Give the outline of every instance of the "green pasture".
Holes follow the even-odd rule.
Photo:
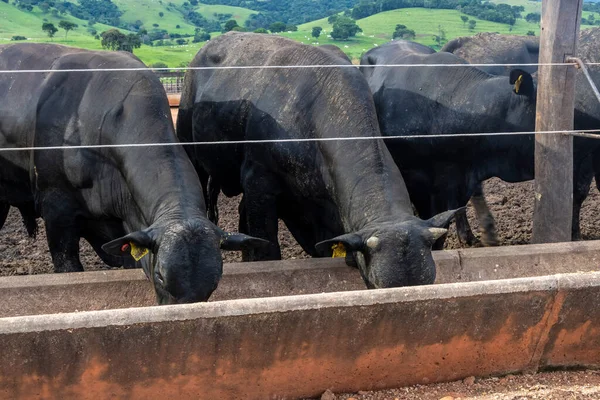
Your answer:
[[[460,36],[473,35],[480,32],[493,32],[524,35],[530,30],[539,36],[539,26],[519,19],[512,30],[509,25],[481,20],[468,16],[477,21],[475,29],[471,31],[461,20],[461,13],[455,10],[446,10],[415,8],[409,8],[383,12],[357,21],[363,32],[346,41],[335,41],[328,37],[332,28],[326,18],[298,26],[298,32],[285,32],[281,35],[306,44],[333,44],[338,46],[354,60],[358,60],[363,53],[392,39],[392,34],[397,24],[403,24],[416,32],[416,41],[429,46],[438,47],[434,37],[443,31],[447,40]],[[41,29],[44,18],[58,26],[60,19],[49,14],[44,14],[36,7],[32,13],[22,11],[7,3],[0,2],[0,43],[7,43],[13,35],[23,35],[36,42],[51,42],[91,49],[101,49],[100,41],[95,39],[87,30],[87,22],[68,16],[60,17],[76,23],[80,26],[69,33],[65,41],[64,30],[59,30],[54,39],[49,39]],[[139,20],[143,21],[146,28],[151,29],[153,23],[157,23],[160,28],[179,33],[192,33],[194,27],[184,21],[180,13],[172,7],[168,10],[170,2],[179,5],[185,0],[152,0],[141,2],[137,0],[114,0],[124,13],[122,20],[128,22]],[[154,46],[143,46],[133,52],[147,64],[162,62],[171,67],[176,67],[189,62],[204,43],[188,44],[190,45]],[[232,14],[241,26],[252,10],[236,7],[201,4],[195,9],[207,18],[215,18],[215,13]],[[541,3],[526,0],[496,0],[510,4],[527,6],[525,12],[535,12]],[[313,26],[321,26],[324,30],[318,39],[312,38],[311,31]],[[106,25],[95,24],[94,28],[99,32],[112,28]],[[157,14],[161,11],[165,14],[162,18]],[[214,32],[211,36],[215,37],[220,33]]]

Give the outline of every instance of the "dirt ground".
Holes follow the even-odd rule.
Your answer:
[[[329,391],[320,396],[322,400],[479,400],[567,400],[600,399],[600,371],[586,371],[570,372],[560,371],[562,372],[542,373],[531,375],[510,375],[499,378],[476,379],[472,377],[461,381],[432,385],[421,385],[404,388],[372,392],[363,392],[348,394],[336,394]]]
[[[498,234],[501,245],[519,245],[529,243],[531,237],[533,208],[533,182],[509,184],[497,179],[492,179],[483,184],[489,206],[495,216]],[[37,239],[33,240],[27,237],[18,213],[13,208],[4,227],[0,232],[0,276],[46,273],[52,272],[51,262],[42,221],[40,221],[40,227]],[[582,236],[585,240],[600,239],[600,194],[593,183],[590,189],[590,194],[583,206],[581,217]],[[225,230],[236,231],[238,219],[237,205],[240,199],[221,196],[219,201],[220,225]],[[284,259],[307,258],[306,253],[297,245],[289,232],[285,228],[281,222],[279,238]],[[88,244],[82,240],[81,247],[81,258],[86,270],[108,269],[99,259]],[[460,248],[454,227],[452,225],[446,244],[446,249]],[[471,206],[468,205],[468,217],[474,231],[478,236],[478,225]],[[223,252],[225,262],[241,261],[240,253],[230,252]]]

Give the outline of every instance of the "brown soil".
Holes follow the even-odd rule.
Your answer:
[[[428,385],[420,385],[404,388],[381,391],[367,392],[362,392],[351,394],[335,394],[327,391],[320,399],[335,400],[475,400],[567,400],[600,399],[600,371],[579,371],[577,372],[564,372],[542,373],[531,375],[521,375],[477,380],[471,377],[461,381],[442,384]]]
[[[526,182],[515,184],[508,184],[498,179],[492,179],[483,184],[489,206],[495,216],[499,238],[501,245],[519,245],[529,243],[532,229],[533,201],[533,182]],[[0,232],[0,275],[33,274],[53,272],[42,220],[37,240],[28,239],[18,213],[13,208],[4,227]],[[581,223],[583,239],[600,239],[600,212],[600,194],[592,184],[589,196],[582,209]],[[237,206],[240,198],[227,198],[221,196],[219,202],[220,224],[223,229],[236,232],[238,221]],[[284,259],[307,258],[307,254],[299,247],[281,222],[279,238]],[[89,245],[82,240],[81,255],[85,270],[108,269],[98,258]],[[454,227],[452,225],[446,244],[447,249],[460,247]],[[233,252],[223,252],[225,262],[241,261],[241,254]],[[468,216],[473,229],[477,236],[478,224],[474,217],[473,208],[468,206]]]

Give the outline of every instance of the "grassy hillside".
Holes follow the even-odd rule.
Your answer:
[[[256,13],[255,11],[246,8],[229,6],[223,5],[210,5],[200,4],[195,10],[204,16],[208,19],[214,19],[214,14],[232,14],[232,19],[236,20],[240,26],[244,26],[245,21],[247,20],[250,15]]]
[[[542,1],[520,0],[491,0],[491,2],[496,3],[503,3],[508,4],[514,6],[522,6],[526,9],[522,14],[524,18],[528,13],[537,13],[541,14],[542,10]],[[597,13],[593,13],[585,11],[583,11],[582,15],[584,18],[588,18],[590,14],[596,14],[595,17],[598,18],[600,17]],[[586,2],[594,0],[583,0]],[[596,1],[600,1],[600,0],[596,0]]]
[[[357,59],[367,50],[391,40],[394,29],[397,24],[403,24],[416,32],[416,41],[431,46],[436,47],[435,36],[444,31],[447,40],[460,36],[472,35],[481,32],[489,32],[510,33],[524,35],[530,30],[539,35],[539,26],[519,19],[511,31],[508,25],[481,20],[471,17],[477,21],[476,28],[472,31],[460,20],[462,14],[455,10],[446,10],[414,8],[385,11],[357,21],[363,32],[347,41],[335,41],[327,37],[333,27],[323,19],[300,25],[297,32],[281,34],[306,44],[336,44],[352,58]],[[88,31],[87,22],[66,15],[60,19],[49,14],[43,14],[37,7],[31,12],[24,12],[9,4],[0,1],[0,43],[6,43],[14,35],[27,36],[31,41],[52,42],[92,49],[101,49],[100,41],[95,39]],[[124,13],[120,20],[128,24],[140,19],[146,29],[152,29],[152,24],[159,24],[158,29],[165,29],[171,33],[190,34],[194,32],[194,26],[186,22],[177,8],[186,0],[113,0]],[[191,60],[203,43],[196,44],[163,46],[159,47],[144,46],[135,50],[135,54],[148,64],[162,62],[171,67],[177,67]],[[201,4],[194,9],[208,19],[217,19],[216,14],[231,14],[241,26],[254,11],[238,7]],[[45,18],[56,25],[64,18],[80,26],[70,33],[65,41],[64,31],[60,30],[51,41],[40,28]],[[493,0],[526,7],[526,12],[541,12],[541,3],[528,0]],[[318,41],[311,37],[311,31],[313,26],[320,26],[325,29]],[[100,32],[112,27],[96,23],[93,27]],[[219,32],[212,32],[212,37],[218,36]],[[164,13],[163,17],[159,16],[160,11]]]
[[[143,21],[146,29],[152,29],[152,24],[159,24],[158,29],[165,29],[170,32],[177,33],[193,33],[195,27],[184,19],[180,12],[170,4],[181,6],[185,0],[149,0],[145,1],[135,0],[112,0],[124,13],[121,17],[121,21],[132,23],[138,20]],[[236,20],[241,27],[248,17],[252,14],[257,12],[245,8],[220,5],[211,5],[199,4],[194,10],[210,20],[216,20],[215,14],[232,14],[231,18]],[[158,16],[160,12],[164,13],[163,17]],[[181,28],[176,28],[178,24]]]
[[[159,24],[158,29],[165,29],[170,32],[182,33],[194,33],[194,26],[184,20],[180,12],[169,6],[170,2],[177,5],[181,5],[182,0],[167,1],[149,0],[143,2],[132,0],[112,0],[124,14],[120,17],[121,21],[131,23],[140,20],[144,23],[144,27],[149,30],[153,28],[152,24]],[[163,17],[158,16],[160,12],[164,13]],[[178,24],[181,28],[175,28]]]
[[[472,35],[481,32],[497,32],[506,34],[510,33],[524,35],[531,30],[538,34],[540,27],[536,24],[531,24],[521,19],[516,23],[511,33],[509,25],[486,21],[471,17],[477,21],[476,28],[472,31],[460,20],[461,13],[455,10],[446,10],[415,8],[406,8],[379,13],[357,21],[363,32],[359,33],[356,37],[344,42],[334,41],[326,36],[332,29],[331,25],[324,19],[305,24],[299,26],[298,32],[284,34],[285,36],[308,43],[331,44],[336,44],[353,58],[359,58],[363,52],[375,46],[386,42],[392,39],[392,34],[397,24],[403,24],[415,31],[416,35],[415,41],[430,46],[436,46],[434,36],[440,34],[440,29],[444,31],[447,41],[455,37]],[[313,26],[321,26],[326,32],[316,41],[310,35]]]
[[[33,12],[25,12],[12,5],[0,1],[0,43],[4,41],[9,40],[12,36],[17,35],[25,36],[33,40],[42,40],[49,39],[41,29],[41,27],[45,19],[49,22],[54,23],[57,27],[60,20],[66,20],[77,24],[80,26],[74,30],[69,32],[67,39],[77,41],[84,38],[86,42],[94,38],[86,30],[87,26],[87,22],[68,15],[59,18],[55,17],[50,14],[43,14],[39,9],[35,8]],[[100,31],[113,28],[102,24],[95,24],[94,28]],[[59,40],[64,39],[64,31],[60,30],[56,35],[55,40]]]
[[[139,20],[147,30],[154,29],[153,24],[157,24],[159,29],[164,29],[171,33],[190,34],[194,32],[195,26],[186,21],[177,9],[186,0],[113,0],[123,13],[120,19],[122,23],[132,23]],[[44,14],[38,7],[34,7],[33,12],[24,12],[11,4],[0,2],[0,40],[9,39],[14,35],[20,35],[35,39],[42,38],[46,35],[41,30],[41,26],[45,19],[57,26],[61,19],[76,23],[80,26],[74,31],[70,32],[69,36],[74,33],[86,34],[87,22],[73,17],[68,14],[56,18],[50,13]],[[209,5],[199,4],[194,10],[210,20],[217,20],[216,14],[232,14],[231,18],[236,20],[242,26],[248,17],[255,12],[246,8],[216,5]],[[95,23],[94,28],[101,32],[112,27]],[[158,15],[162,12],[163,16]]]
[[[18,35],[27,37],[30,41],[39,42],[50,42],[91,49],[101,49],[101,45],[88,30],[87,22],[73,17],[68,14],[60,17],[54,17],[51,13],[43,14],[39,8],[35,7],[32,12],[25,12],[10,4],[0,2],[0,44],[9,43],[12,36]],[[121,22],[130,23],[141,20],[147,29],[152,29],[154,24],[159,24],[158,29],[166,29],[169,33],[193,34],[194,26],[186,22],[178,11],[174,7],[169,7],[169,2],[179,6],[186,0],[148,0],[144,1],[136,0],[113,0],[124,13],[121,18]],[[147,64],[162,62],[171,67],[176,67],[191,60],[203,43],[180,45],[153,47],[144,45],[133,52]],[[206,19],[216,19],[215,14],[230,14],[241,25],[254,11],[238,7],[199,4],[195,11],[200,12]],[[41,29],[42,24],[47,21],[57,26],[62,19],[79,24],[77,28],[69,32],[66,40],[64,30],[60,29],[52,40]],[[93,28],[99,33],[114,27],[101,24],[94,24]],[[212,32],[212,37],[218,36],[219,32]],[[160,17],[158,12],[163,12],[164,16]],[[128,33],[125,29],[119,29],[123,32]]]

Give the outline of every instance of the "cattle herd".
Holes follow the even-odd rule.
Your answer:
[[[487,34],[450,41],[440,53],[414,42],[394,41],[366,52],[358,69],[336,46],[308,46],[274,35],[231,32],[208,42],[194,58],[186,74],[175,130],[167,98],[159,79],[130,53],[82,50],[53,44],[0,45],[0,185],[0,228],[12,207],[17,207],[29,234],[35,236],[38,218],[43,218],[55,272],[83,271],[79,256],[79,239],[84,238],[108,266],[142,267],[154,287],[159,304],[207,301],[222,276],[221,249],[242,251],[243,261],[281,259],[277,223],[281,219],[304,251],[314,257],[345,257],[347,263],[358,268],[368,288],[432,284],[436,273],[431,250],[442,246],[450,223],[455,216],[461,240],[471,244],[474,239],[463,210],[471,198],[483,229],[482,243],[496,245],[494,220],[486,206],[481,183],[494,176],[513,183],[533,179],[534,143],[533,135],[467,136],[474,133],[531,132],[535,128],[536,68],[477,67],[469,64],[537,63],[539,46],[535,39]],[[574,189],[573,238],[579,237],[579,210],[594,176],[600,174],[600,142],[577,137],[574,148]],[[577,78],[574,128],[579,130],[600,129],[600,107],[587,81]],[[239,234],[219,229],[217,201],[220,192],[229,197],[243,194],[239,206]],[[581,31],[579,56],[588,62],[597,62],[600,28]],[[417,64],[421,67],[381,67],[386,64]],[[591,68],[593,79],[600,83],[600,69]],[[260,68],[219,68],[253,66]]]

